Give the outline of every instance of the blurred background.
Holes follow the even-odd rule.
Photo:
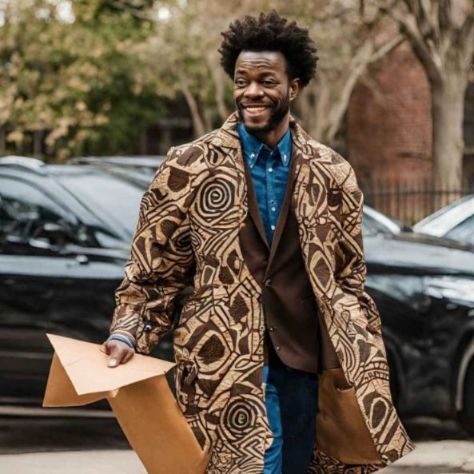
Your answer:
[[[106,336],[114,305],[113,294],[121,279],[137,220],[140,200],[169,147],[191,140],[219,126],[233,110],[232,85],[219,66],[220,33],[237,17],[273,9],[308,28],[318,47],[318,75],[300,96],[292,112],[314,138],[336,149],[353,164],[365,196],[363,231],[368,270],[367,288],[380,309],[391,370],[392,392],[399,412],[416,439],[471,440],[474,433],[474,11],[472,0],[295,0],[288,2],[277,0],[102,0],[0,0],[0,449],[4,452],[127,447],[105,403],[74,410],[44,410],[40,408],[52,352],[44,333],[50,332],[102,343]],[[171,334],[155,353],[171,359]],[[462,466],[456,472],[474,472]]]

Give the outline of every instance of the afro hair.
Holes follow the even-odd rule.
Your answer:
[[[294,21],[290,22],[273,10],[267,14],[262,12],[258,17],[246,16],[241,20],[236,20],[229,25],[228,31],[221,33],[223,40],[219,49],[221,57],[221,64],[225,72],[232,78],[234,77],[235,64],[239,55],[243,51],[274,51],[281,52],[287,60],[287,73],[291,79],[298,78],[302,87],[306,86],[315,75],[318,58],[316,54],[317,49],[313,41],[309,36],[307,29],[301,28]]]

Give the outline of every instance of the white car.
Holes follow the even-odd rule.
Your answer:
[[[459,200],[439,210],[423,219],[414,226],[414,231],[422,233],[429,234],[434,236],[447,238],[469,244],[474,246],[474,194],[470,194]]]

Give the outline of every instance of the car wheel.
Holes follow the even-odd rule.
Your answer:
[[[463,387],[462,400],[463,400],[462,407],[458,414],[460,423],[465,430],[471,435],[474,435],[474,358],[471,358],[466,370]]]

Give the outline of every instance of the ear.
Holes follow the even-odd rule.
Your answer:
[[[299,78],[295,78],[290,81],[289,88],[289,99],[291,103],[298,95],[301,87]]]

